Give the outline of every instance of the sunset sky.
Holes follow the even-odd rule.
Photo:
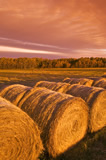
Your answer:
[[[73,58],[86,57],[106,57],[106,0],[0,0],[0,57],[31,57],[54,58],[68,58],[75,57]]]

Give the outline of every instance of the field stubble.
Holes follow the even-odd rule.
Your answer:
[[[98,77],[103,76],[106,71],[106,69],[104,68],[53,68],[49,69],[43,68],[44,69],[39,69],[21,70],[0,70],[0,84],[13,84],[15,83],[22,84],[26,85],[31,86],[35,85],[35,83],[42,80],[42,81],[46,81],[45,80],[58,82],[63,80],[64,78],[71,77],[78,77],[76,78],[83,77]]]
[[[43,81],[47,80],[50,81],[58,82],[63,80],[64,78],[69,77],[74,77],[78,78],[87,77],[99,77],[104,75],[105,72],[106,74],[106,69],[104,68],[71,68],[65,69],[56,68],[52,69],[41,69],[23,70],[0,70],[0,88],[6,85],[15,84],[17,83],[20,84],[31,86],[31,87],[35,85],[35,83],[42,80]],[[70,152],[70,156],[72,157],[64,157],[64,155],[62,155],[59,157],[57,157],[57,159],[62,160],[92,160],[105,160],[105,155],[106,137],[106,128],[103,128],[103,129],[93,134],[89,134],[80,142],[70,150],[65,153],[65,155],[69,155],[66,153]],[[54,160],[48,156],[48,153],[42,153],[41,157],[40,155],[40,160]]]

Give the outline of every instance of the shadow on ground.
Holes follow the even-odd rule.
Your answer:
[[[48,153],[47,152],[43,153],[40,157],[40,160],[106,160],[106,149],[105,151],[106,145],[106,127],[105,127],[99,131],[95,133],[91,134],[90,133],[86,135],[86,137],[81,141],[71,148],[70,148],[65,152],[61,155],[55,158],[50,157]]]

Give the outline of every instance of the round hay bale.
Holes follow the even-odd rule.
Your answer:
[[[36,84],[34,87],[42,87],[55,91],[63,93],[66,92],[64,91],[68,89],[66,88],[70,86],[70,84],[66,83],[57,82],[59,83],[55,82],[44,81],[40,81],[37,83]]]
[[[93,83],[96,81],[101,79],[101,77],[89,77],[87,78],[95,81]]]
[[[80,98],[76,98],[72,96],[52,91],[49,90],[44,88],[35,87],[23,98],[19,105],[21,109],[25,111],[33,120],[37,122],[38,125],[42,132],[41,137],[43,141],[44,145],[46,149],[52,157],[55,157],[62,153],[64,153],[68,148],[73,146],[74,145],[82,139],[86,133],[88,126],[88,108],[85,102]]]
[[[93,85],[97,82],[104,79],[103,77],[90,77],[88,78],[94,80]]]
[[[57,83],[55,82],[43,81],[39,81],[39,83],[38,81],[34,87],[45,87],[45,88],[53,90],[57,85]]]
[[[100,78],[102,79],[99,79],[95,81],[94,82],[93,86],[98,87],[100,87],[106,89],[106,79],[104,78]]]
[[[85,100],[90,108],[90,121],[89,128],[91,132],[97,131],[102,128],[106,125],[106,90],[100,88],[92,87],[86,87],[88,86],[73,84],[75,85],[69,86],[71,87],[67,89],[66,93],[69,94],[74,95],[72,96],[80,97]]]
[[[67,78],[62,81],[70,84],[77,84],[89,86],[92,86],[93,82],[93,80],[85,78]]]
[[[63,82],[68,83],[70,82],[70,77],[69,79],[68,77],[64,79]]]
[[[61,93],[65,93],[65,92],[67,89],[68,87],[69,89],[70,85],[69,83],[64,83],[58,82],[56,87],[54,88],[53,89],[53,90]]]
[[[43,148],[42,143],[40,137],[40,133],[38,129],[37,124],[24,112],[9,102],[4,99],[0,97],[0,160],[37,160],[37,159],[41,152]]]
[[[6,99],[13,103],[13,104],[18,105],[18,103],[24,95],[24,94],[30,90],[32,88],[30,87],[19,84],[13,84],[15,85],[10,85],[4,88],[0,93],[1,96]]]

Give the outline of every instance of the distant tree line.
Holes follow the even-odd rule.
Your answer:
[[[96,58],[90,57],[92,58],[81,58],[77,59],[73,58],[65,59],[57,59],[53,60],[38,58],[0,58],[0,69],[25,69],[42,68],[87,68],[102,67],[106,67],[106,58]]]

